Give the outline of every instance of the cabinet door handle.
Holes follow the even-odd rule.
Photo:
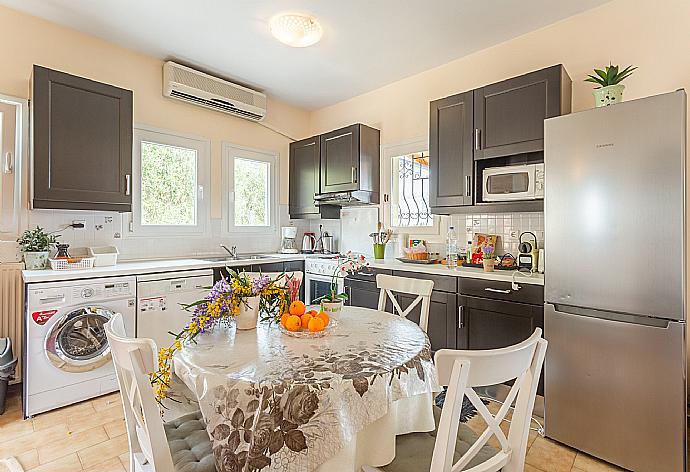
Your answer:
[[[474,136],[475,146],[475,150],[481,150],[481,129],[477,128],[476,127]]]
[[[466,178],[466,182],[465,193],[467,197],[470,197],[471,195],[471,175],[467,175]]]
[[[126,174],[125,177],[126,185],[125,194],[129,196],[130,194],[131,196],[131,176],[130,174]]]
[[[464,316],[464,306],[460,305],[458,308],[458,328],[461,329],[465,327]]]
[[[356,174],[357,172],[357,168],[354,166],[352,166],[351,171],[351,183],[353,183],[353,184],[357,182],[357,178]]]
[[[490,292],[505,294],[510,294],[512,290],[508,289],[497,289],[489,287],[488,287],[483,290]]]
[[[12,153],[8,151],[5,155],[4,165],[3,168],[3,172],[6,174],[11,174],[13,171],[13,164]]]

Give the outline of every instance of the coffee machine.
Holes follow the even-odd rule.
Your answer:
[[[281,244],[280,253],[295,254],[300,252],[296,247],[296,243],[297,227],[291,226],[281,227],[281,233],[282,237]]]
[[[533,232],[527,231],[519,235],[519,244],[518,267],[523,270],[528,270],[531,272],[536,272],[538,268],[539,250],[537,238]],[[528,240],[530,234],[533,241],[523,240],[526,235]]]

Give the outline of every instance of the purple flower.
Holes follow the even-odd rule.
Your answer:
[[[269,285],[270,281],[270,277],[267,275],[263,275],[252,279],[252,294],[257,295],[260,293]]]

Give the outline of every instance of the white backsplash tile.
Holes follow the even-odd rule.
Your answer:
[[[451,221],[458,229],[461,248],[465,247],[468,241],[473,239],[475,233],[493,234],[497,235],[497,254],[510,253],[517,257],[520,234],[526,231],[532,231],[536,236],[540,247],[544,247],[544,219],[542,211],[533,213],[505,213],[462,215],[453,215]]]

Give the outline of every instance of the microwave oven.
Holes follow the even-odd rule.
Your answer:
[[[544,163],[536,164],[512,165],[500,167],[487,168],[483,170],[483,177],[482,181],[483,189],[483,201],[488,202],[496,202],[520,200],[535,200],[544,198]]]

